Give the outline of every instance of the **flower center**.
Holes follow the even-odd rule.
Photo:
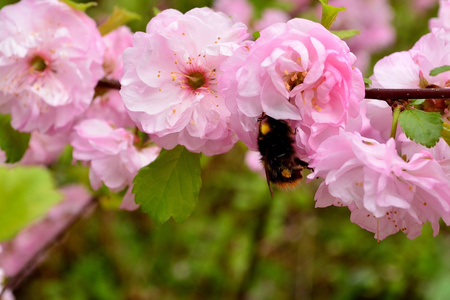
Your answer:
[[[33,71],[34,70],[40,72],[44,71],[47,67],[47,65],[45,61],[41,56],[37,55],[33,57],[30,62],[30,65]]]
[[[297,85],[302,84],[307,74],[307,72],[306,71],[302,72],[294,72],[288,73],[286,70],[285,73],[284,78],[286,79],[285,81],[285,85],[288,91],[290,91],[296,87]]]
[[[189,74],[190,75],[185,76],[187,80],[187,85],[191,87],[194,91],[195,90],[205,85],[206,80],[205,75],[201,72],[195,71]]]

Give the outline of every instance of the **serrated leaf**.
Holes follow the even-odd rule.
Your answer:
[[[443,129],[443,122],[439,113],[433,112],[425,112],[420,110],[410,109],[411,110],[406,110],[401,113],[399,119],[399,123],[407,137],[427,147],[433,147],[437,142],[441,136],[441,133]]]
[[[85,12],[88,8],[95,6],[97,6],[97,4],[96,2],[80,3],[74,2],[70,0],[58,0],[66,4],[73,8],[77,10]]]
[[[255,31],[252,35],[255,40],[257,40],[260,36],[260,31]]]
[[[444,72],[450,71],[450,65],[446,65],[439,67],[435,68],[430,71],[430,76],[436,76]]]
[[[356,35],[358,35],[361,33],[357,30],[340,30],[336,31],[330,31],[341,39],[348,39]]]
[[[24,167],[21,166],[12,168],[0,168],[0,241],[4,241],[10,239],[22,229],[34,221],[45,215],[45,213],[62,199],[62,195],[56,190],[55,185],[49,171],[41,167]]]
[[[450,124],[448,123],[444,123],[443,125],[443,129],[441,133],[442,138],[446,141],[446,142],[450,147]]]
[[[136,20],[140,20],[141,16],[138,14],[129,11],[123,8],[118,8],[120,7],[115,6],[113,12],[109,18],[102,24],[98,27],[98,29],[102,36],[103,36],[123,25],[124,25],[131,21]]]
[[[0,115],[0,148],[6,153],[7,163],[14,163],[20,161],[27,149],[29,142],[31,134],[27,133],[19,132],[12,128],[10,124],[11,123],[11,119],[10,115]]]
[[[134,181],[133,193],[135,194],[135,202],[141,205],[142,210],[150,215],[153,220],[158,223],[162,223],[166,221],[171,217],[178,222],[182,222],[190,216],[198,200],[198,196],[201,185],[201,181],[200,154],[191,153],[182,146],[178,146],[171,151],[163,150],[155,161],[140,170]]]
[[[329,29],[333,23],[336,19],[337,16],[340,11],[344,11],[347,9],[344,7],[336,7],[329,5],[327,0],[319,0],[322,4],[322,10],[321,23],[325,28]]]

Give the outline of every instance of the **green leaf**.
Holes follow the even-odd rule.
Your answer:
[[[421,104],[425,102],[425,99],[416,99],[410,102],[411,107],[412,106],[420,105]]]
[[[140,170],[134,181],[133,193],[135,193],[135,199],[136,203],[140,204],[143,211],[149,214],[152,219],[158,223],[162,223],[173,217],[175,221],[182,222],[190,216],[198,200],[198,196],[201,185],[201,181],[200,154],[191,153],[182,146],[178,146],[171,151],[163,150],[155,161]]]
[[[439,67],[435,68],[430,71],[430,76],[436,76],[444,72],[449,71],[450,71],[450,65],[446,65]]]
[[[161,12],[157,7],[153,7],[153,12],[154,16],[155,16]]]
[[[372,86],[372,80],[368,78],[363,77],[365,78],[363,78],[364,83],[370,86],[371,84]]]
[[[325,28],[329,29],[334,21],[335,21],[337,16],[340,11],[344,11],[347,9],[344,7],[336,7],[329,5],[328,4],[328,0],[319,0],[322,4],[322,12],[321,23]]]
[[[340,30],[336,31],[330,31],[341,39],[348,39],[356,35],[358,35],[361,33],[357,30]]]
[[[260,36],[260,31],[255,31],[252,35],[255,40],[257,40]]]
[[[12,168],[0,168],[0,241],[4,241],[11,238],[22,229],[34,221],[45,215],[49,209],[61,200],[62,196],[56,189],[52,178],[48,170],[41,167],[26,167],[21,166]]]
[[[444,123],[443,125],[443,129],[441,133],[442,137],[450,147],[450,124],[448,123]]]
[[[96,2],[80,3],[74,2],[70,0],[58,0],[66,4],[73,8],[77,10],[85,12],[88,8],[95,6],[97,6],[97,4]]]
[[[27,133],[19,132],[13,129],[10,124],[11,123],[11,119],[10,115],[0,115],[0,147],[6,154],[7,159],[6,162],[9,163],[14,163],[20,161],[27,149],[29,141],[31,134]]]
[[[115,5],[112,15],[102,24],[97,28],[100,32],[102,36],[103,36],[123,25],[126,24],[131,21],[136,20],[140,20],[141,16],[138,14],[129,11],[123,8],[120,8],[116,6]]]
[[[441,133],[443,129],[443,122],[439,113],[433,112],[425,112],[420,110],[410,109],[411,110],[406,110],[401,113],[399,119],[399,123],[407,137],[427,147],[433,147],[437,142],[441,136]]]

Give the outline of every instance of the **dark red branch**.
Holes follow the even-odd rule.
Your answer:
[[[419,89],[421,88],[413,89],[392,89],[370,88],[366,88],[365,93],[365,98],[370,99],[375,99],[384,100],[391,99],[389,100],[408,99],[450,99],[450,89],[442,88],[433,88]]]
[[[421,88],[413,89],[393,89],[371,88],[365,88],[365,98],[370,99],[388,100],[409,99],[450,99],[450,88],[433,88],[419,89]],[[116,80],[103,79],[99,81],[97,86],[100,87],[120,90],[121,86],[120,82]]]

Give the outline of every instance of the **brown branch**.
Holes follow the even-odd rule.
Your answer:
[[[365,88],[365,98],[370,99],[375,99],[384,100],[391,99],[389,100],[410,99],[450,99],[450,88],[428,88],[420,89],[422,88],[412,89],[392,89],[370,88]]]
[[[450,88],[429,88],[423,89],[419,88],[413,89],[393,89],[371,88],[365,88],[365,98],[370,99],[386,100],[413,99],[450,99]],[[120,90],[121,86],[119,81],[104,78],[98,82],[97,86],[100,87]]]
[[[103,78],[97,83],[97,87],[107,88],[112,89],[120,90],[121,89],[121,85],[119,81],[111,79]]]

